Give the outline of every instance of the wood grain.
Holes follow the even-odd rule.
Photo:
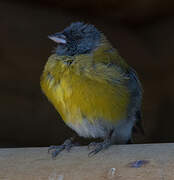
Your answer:
[[[84,147],[77,147],[73,148],[71,152],[62,152],[55,160],[51,159],[51,155],[47,153],[47,148],[24,148],[0,149],[0,179],[3,180],[72,180],[108,180],[112,179],[119,180],[174,180],[174,158],[173,154],[174,150],[174,144],[141,144],[139,145],[127,145],[113,146],[106,150],[90,158],[87,155],[89,151],[86,146]],[[144,160],[147,162],[145,164],[138,168],[131,167],[131,163],[138,160]]]

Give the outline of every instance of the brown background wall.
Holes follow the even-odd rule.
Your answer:
[[[155,0],[131,0],[133,1],[124,0],[82,1],[78,0],[74,1],[64,1],[60,2],[55,0],[50,1],[46,0],[34,1],[1,1],[0,7],[0,69],[0,147],[43,146],[61,143],[65,139],[72,135],[72,131],[64,125],[57,113],[42,94],[40,89],[39,80],[44,65],[54,45],[47,37],[50,34],[61,30],[73,21],[82,21],[94,24],[107,35],[108,38],[120,52],[130,65],[136,69],[142,82],[144,88],[143,115],[143,125],[145,129],[146,136],[137,139],[137,142],[170,142],[174,141],[174,123],[173,119],[174,97],[174,87],[173,83],[174,73],[174,18],[173,14],[174,10],[174,5],[172,1],[162,0],[159,1]]]

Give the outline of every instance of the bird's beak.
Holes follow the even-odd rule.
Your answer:
[[[59,38],[53,35],[49,35],[51,36],[48,36],[48,38],[59,44],[66,44],[66,40],[62,38]]]

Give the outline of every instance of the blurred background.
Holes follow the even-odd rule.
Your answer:
[[[48,35],[60,31],[74,21],[82,21],[96,25],[108,38],[130,65],[136,69],[144,88],[143,113],[143,126],[145,130],[145,136],[134,135],[135,142],[140,143],[174,142],[174,85],[173,81],[174,75],[174,1],[170,0],[89,0],[85,1],[77,0],[70,1],[66,0],[62,1],[56,0],[12,0],[0,0],[0,7],[0,98],[0,147],[48,146],[54,144],[60,144],[67,138],[72,136],[73,132],[65,125],[53,107],[42,93],[40,89],[40,76],[47,59],[55,45],[55,44],[48,39]]]

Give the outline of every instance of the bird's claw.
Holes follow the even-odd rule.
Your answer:
[[[73,138],[72,138],[65,140],[65,142],[61,145],[56,146],[54,145],[50,146],[48,150],[48,152],[49,154],[51,150],[51,152],[52,158],[55,159],[55,158],[59,153],[65,149],[66,150],[69,152],[72,147],[75,146],[72,142]]]
[[[98,153],[100,151],[109,147],[111,144],[110,140],[106,140],[100,143],[93,142],[88,145],[88,148],[93,147],[94,147],[94,151],[93,149],[88,155],[88,157],[91,157]]]
[[[92,142],[88,145],[88,149],[94,149],[97,145],[99,143],[94,142]]]
[[[101,144],[97,144],[95,149],[91,151],[88,155],[88,157],[92,157],[93,156],[103,149],[103,146]]]

